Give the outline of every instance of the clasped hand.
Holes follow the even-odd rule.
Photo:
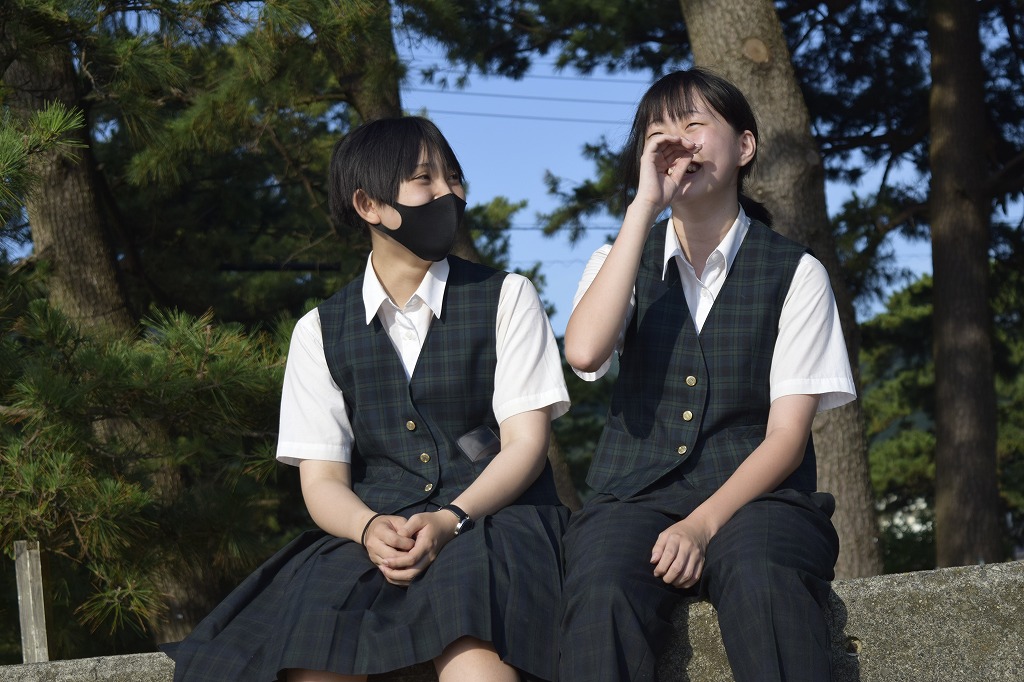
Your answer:
[[[702,575],[707,547],[712,534],[706,529],[689,519],[683,519],[660,533],[652,551],[650,563],[654,565],[654,575],[661,578],[666,583],[678,588],[689,588],[696,584]]]
[[[453,539],[456,519],[449,511],[425,512],[414,515],[408,519],[400,516],[382,516],[373,520],[367,532],[364,545],[369,557],[382,573],[388,582],[400,586],[407,586],[427,569],[447,542]]]

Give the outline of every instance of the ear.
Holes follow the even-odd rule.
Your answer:
[[[740,146],[740,166],[746,166],[752,161],[756,153],[757,143],[752,131],[745,130],[740,134],[738,142]]]
[[[381,224],[381,219],[378,212],[377,204],[362,189],[358,189],[353,193],[352,202],[353,207],[361,218],[369,224],[374,225]]]

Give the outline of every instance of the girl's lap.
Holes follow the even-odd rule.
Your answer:
[[[388,584],[360,544],[315,531],[304,533],[269,560],[232,593],[197,630],[188,648],[196,657],[193,667],[210,666],[199,659],[207,654],[236,659],[245,679],[260,679],[271,671],[293,668],[327,669],[344,674],[381,673],[438,657],[448,644],[466,635],[494,643],[499,654],[510,664],[545,678],[554,674],[544,668],[557,656],[549,649],[556,640],[561,572],[560,538],[569,516],[565,508],[513,505],[477,522],[476,527],[449,542],[432,565],[409,588]],[[230,669],[228,662],[218,661],[216,669]]]

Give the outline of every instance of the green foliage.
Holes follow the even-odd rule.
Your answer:
[[[897,265],[898,260],[893,244],[893,236],[898,235],[909,241],[925,240],[928,236],[926,226],[919,221],[917,215],[927,198],[915,187],[894,186],[885,188],[877,194],[865,197],[855,194],[846,201],[832,220],[837,252],[843,269],[845,281],[861,313],[865,314],[875,304],[881,301],[886,293],[911,281],[912,275],[910,271]]]
[[[559,198],[560,206],[550,213],[540,216],[546,235],[567,231],[569,240],[575,242],[585,234],[586,228],[585,221],[605,211],[613,215],[622,215],[625,210],[620,174],[620,153],[612,149],[608,141],[603,138],[596,144],[585,145],[583,155],[594,162],[596,169],[595,176],[572,188],[564,189],[565,181],[549,172],[545,174],[545,182],[549,193]]]
[[[326,177],[331,148],[349,125],[349,113],[323,51],[302,36],[301,21],[288,12],[314,10],[302,3],[275,3],[232,24],[232,32],[206,42],[179,42],[174,55],[189,75],[187,88],[170,93],[148,138],[139,141],[123,123],[119,108],[103,106],[109,121],[107,136],[96,145],[96,152],[117,195],[118,210],[132,238],[123,245],[134,267],[130,268],[133,299],[184,309],[197,316],[211,306],[220,317],[254,325],[269,317],[299,314],[306,299],[324,298],[352,278],[364,263],[368,245],[360,234],[336,234],[326,212]]]
[[[338,234],[327,218],[325,180],[330,147],[360,118],[351,105],[352,90],[402,72],[399,65],[361,63],[361,46],[375,39],[385,4],[368,0],[239,2],[211,0],[156,0],[147,4],[16,0],[0,6],[0,23],[17,32],[23,58],[58,43],[70,49],[106,194],[101,198],[136,307],[155,311],[135,338],[103,339],[85,336],[43,304],[38,282],[0,288],[0,535],[38,538],[52,555],[51,586],[63,622],[55,650],[76,654],[136,650],[146,641],[136,633],[162,608],[161,580],[169,572],[200,576],[213,593],[226,588],[306,520],[300,504],[281,504],[294,491],[294,478],[267,485],[277,469],[271,452],[287,323],[259,332],[265,320],[290,319],[349,280],[365,263],[367,244],[360,234]],[[902,2],[777,3],[831,179],[853,181],[874,161],[887,169],[876,194],[850,201],[836,222],[847,279],[862,301],[905,280],[888,259],[889,234],[926,234],[927,60],[921,3]],[[554,52],[560,65],[588,72],[599,66],[658,74],[689,62],[689,39],[677,4],[575,0],[530,3],[412,0],[393,4],[400,37],[437,39],[462,69],[520,77],[535,57]],[[863,371],[872,465],[888,571],[930,567],[933,454],[928,280],[893,295],[887,311],[864,326]],[[1024,389],[1022,381],[1020,226],[997,226],[997,254],[993,272],[1001,490],[1018,544],[1024,534]],[[1018,2],[983,4],[993,162],[1008,167],[992,186],[997,203],[1020,196],[1021,178],[1010,171],[1024,139],[1024,103],[1019,85],[1022,12]],[[585,150],[599,172],[577,188],[551,176],[547,186],[564,204],[546,217],[549,230],[580,234],[599,211],[622,212],[614,148],[602,139]],[[604,421],[613,379],[585,383],[566,371],[574,409],[553,425],[579,489]],[[34,124],[47,135],[29,139],[4,118],[0,141],[0,216],[23,223],[19,207],[27,185],[25,153],[51,145],[83,122],[54,113]],[[507,225],[524,203],[503,199],[471,208],[466,217],[486,263],[506,264]],[[1,601],[0,657],[12,651],[15,606]],[[891,182],[897,168],[921,172],[900,186]],[[13,584],[9,562],[0,563],[0,587]],[[436,81],[444,77],[429,69],[419,76]],[[526,274],[541,282],[539,265]],[[1,45],[0,64],[12,57]]]
[[[994,227],[995,262],[990,283],[994,316],[994,364],[996,372],[997,416],[998,431],[997,446],[998,473],[1002,484],[1001,491],[1006,503],[1010,538],[1016,548],[1024,548],[1024,343],[1020,331],[1024,324],[1024,226],[997,223]]]
[[[934,502],[934,440],[932,393],[934,380],[931,359],[931,281],[924,278],[889,297],[886,310],[862,325],[861,364],[864,412],[867,417],[870,472],[878,510],[882,556],[886,573],[934,568],[934,537],[931,508]]]
[[[934,500],[934,418],[931,310],[931,278],[924,277],[889,297],[886,310],[862,325],[861,364],[864,410],[868,418],[870,472],[878,506],[886,570],[891,572],[934,568],[934,531],[931,523]],[[997,455],[999,488],[1007,518],[1004,528],[1008,554],[1024,544],[1024,373],[1024,340],[1020,335],[1024,283],[1020,227],[1000,226],[991,273],[997,404]]]
[[[35,175],[31,166],[31,159],[41,153],[56,148],[71,154],[74,148],[83,146],[79,141],[65,138],[70,132],[82,128],[85,122],[81,112],[70,110],[59,102],[55,102],[37,113],[24,124],[17,123],[6,108],[2,109],[0,120],[0,224],[8,223],[15,216],[20,213],[24,200],[34,181]]]
[[[349,281],[365,264],[369,240],[331,225],[326,206],[327,164],[333,144],[360,119],[352,105],[353,92],[394,74],[394,63],[366,63],[364,46],[378,37],[385,3],[357,0],[327,3],[293,0],[252,3],[205,0],[158,0],[146,4],[19,0],[0,8],[0,23],[19,39],[0,46],[0,64],[67,49],[81,101],[98,187],[97,203],[116,242],[117,257],[134,309],[153,311],[134,336],[102,339],[84,334],[44,303],[46,267],[28,259],[10,274],[7,256],[0,263],[0,296],[7,302],[0,317],[0,513],[5,520],[0,540],[37,538],[52,559],[47,584],[59,628],[50,650],[56,655],[79,656],[146,648],[151,621],[163,612],[168,576],[214,601],[308,520],[293,475],[274,481],[278,468],[273,456],[281,376],[290,320]],[[470,227],[488,263],[507,263],[507,225],[525,203],[501,199],[469,211]],[[3,236],[28,234],[21,203],[28,175],[8,202],[15,225]],[[4,602],[0,657],[10,651],[5,634],[16,630],[16,607]],[[12,131],[6,149],[25,142]],[[15,287],[13,276],[37,279]],[[283,320],[266,331],[267,320]]]
[[[793,57],[792,62],[814,122],[815,133],[821,143],[830,178],[858,182],[869,163],[888,162],[888,168],[903,160],[920,169],[927,168],[928,95],[929,79],[925,4],[914,0],[889,1],[863,0],[822,7],[790,2],[780,13]]]
[[[881,551],[884,573],[894,573],[933,569],[935,565],[935,550],[934,514],[929,503],[921,497],[902,505],[897,504],[897,499],[886,499],[878,503]]]
[[[101,339],[83,335],[61,315],[22,289],[11,288],[0,331],[0,355],[4,360],[0,388],[0,514],[4,519],[0,543],[9,553],[16,539],[38,540],[51,559],[56,611],[68,610],[67,653],[82,655],[85,628],[124,640],[126,627],[142,632],[165,607],[161,580],[180,571],[203,572],[214,591],[234,582],[292,532],[283,527],[276,506],[282,491],[265,484],[275,474],[272,455],[285,348],[264,332],[245,334],[238,327],[180,313],[154,313],[139,336]]]
[[[519,79],[526,72],[533,58],[554,51],[559,67],[570,67],[587,74],[602,66],[614,71],[649,69],[659,74],[689,57],[688,38],[678,4],[669,2],[653,3],[636,0],[547,0],[531,3],[508,2],[501,0],[407,0],[398,4],[402,27],[434,40],[445,47],[450,63]],[[421,75],[428,80],[436,80],[439,75],[436,70],[426,70]]]
[[[495,197],[488,204],[469,207],[464,216],[465,224],[480,253],[482,262],[493,267],[504,269],[508,267],[508,253],[509,237],[508,230],[515,214],[526,206],[527,201],[512,202],[505,197]]]

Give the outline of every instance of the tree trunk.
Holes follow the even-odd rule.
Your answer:
[[[719,2],[679,0],[697,64],[714,69],[735,83],[750,101],[758,117],[762,148],[747,192],[774,212],[776,230],[810,247],[829,272],[856,378],[860,341],[851,294],[843,281],[826,209],[824,171],[819,151],[811,134],[809,115],[794,73],[780,23],[771,0],[723,0]],[[874,575],[881,572],[873,498],[870,485],[863,415],[859,401],[818,416],[813,431],[818,460],[820,489],[834,492],[838,506],[833,520],[839,534],[842,548],[836,570],[837,578],[850,578]]]
[[[548,459],[552,467],[553,475],[557,493],[561,502],[572,511],[578,511],[582,506],[582,501],[573,481],[568,465],[557,442],[556,436],[552,433],[548,453]]]
[[[83,328],[123,333],[133,327],[135,320],[128,307],[125,291],[120,280],[106,222],[98,202],[96,167],[89,147],[75,150],[76,157],[58,150],[41,154],[31,170],[39,177],[26,203],[36,259],[49,264],[49,300],[54,306]],[[2,78],[9,91],[7,103],[15,115],[26,120],[50,102],[58,101],[70,108],[82,108],[70,54],[66,45],[54,45],[28,59],[21,57],[12,62]],[[72,135],[81,144],[88,145],[88,131],[77,131]]]
[[[127,334],[137,325],[121,280],[108,217],[101,208],[102,180],[89,146],[88,130],[74,133],[83,146],[74,157],[58,152],[44,153],[32,170],[39,177],[26,203],[36,259],[48,263],[48,271],[49,302],[85,331],[100,334]],[[16,116],[27,118],[55,99],[69,108],[84,109],[69,46],[57,42],[29,57],[18,55],[2,76],[9,93],[6,101]],[[157,643],[181,639],[213,605],[210,580],[203,574],[209,567],[196,567],[191,571],[177,571],[158,577],[168,609],[163,618],[150,623]],[[151,490],[169,500],[180,493],[180,477],[173,465],[157,471]],[[139,426],[116,420],[98,422],[95,428],[102,439],[137,437]],[[15,42],[10,33],[3,34],[6,48]],[[147,425],[150,438],[159,427]]]
[[[400,82],[404,74],[404,68],[398,57],[394,42],[391,19],[391,3],[387,0],[373,0],[363,3],[341,3],[326,11],[321,21],[311,17],[311,24],[317,35],[318,46],[323,52],[348,101],[357,112],[363,122],[384,118],[401,116]],[[349,28],[358,27],[356,36],[337,32],[344,27]],[[346,17],[345,13],[356,13],[359,17]]]
[[[991,333],[991,313],[988,302],[990,201],[983,187],[987,173],[984,144],[986,125],[977,3],[961,0],[933,0],[929,6],[929,36],[932,84],[930,96],[931,158],[930,214],[934,278],[933,305],[936,423],[936,541],[938,566],[965,565],[1004,560],[998,527],[999,497],[996,479],[996,410]]]

